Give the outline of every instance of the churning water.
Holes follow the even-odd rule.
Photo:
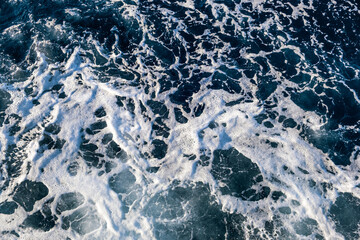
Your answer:
[[[186,239],[359,239],[360,210],[360,3],[356,0],[147,0],[0,0],[0,239],[158,239],[163,240]]]

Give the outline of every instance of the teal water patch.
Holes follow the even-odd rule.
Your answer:
[[[15,193],[13,197],[14,201],[18,203],[21,206],[28,212],[33,210],[35,203],[40,200],[47,196],[49,192],[49,189],[42,182],[38,182],[27,180],[26,180],[19,184],[15,190]]]
[[[10,201],[7,201],[0,203],[0,214],[10,215],[13,214],[18,207],[19,206],[15,203],[17,202]]]
[[[360,235],[359,236],[360,212],[360,199],[356,198],[353,194],[346,192],[344,193],[340,193],[334,204],[330,207],[329,214],[330,218],[334,221],[337,231],[343,235],[347,239],[358,239]]]
[[[260,171],[258,166],[249,159],[235,149],[235,148],[231,148],[227,150],[218,150],[214,151],[214,157],[212,163],[211,173],[218,182],[223,184],[219,187],[222,194],[230,195],[244,199],[242,200],[257,201],[266,198],[270,192],[270,188],[266,186],[261,186],[263,181],[263,177]],[[260,185],[260,190],[253,189],[256,185]]]
[[[119,198],[123,205],[121,206],[124,213],[128,212],[130,207],[138,200],[139,200],[142,194],[142,189],[140,185],[136,183],[136,178],[134,174],[129,170],[131,169],[125,169],[119,173],[115,174],[109,178],[109,181],[108,181],[110,189],[117,193]]]
[[[84,235],[93,231],[101,227],[101,221],[98,215],[95,210],[91,207],[83,207],[79,209],[78,209],[68,216],[62,218],[62,223],[61,227],[65,230],[69,229],[70,228],[74,231],[81,235]]]
[[[243,228],[243,224],[245,217],[240,214],[232,214],[221,211],[221,207],[210,193],[209,187],[202,183],[194,183],[196,184],[184,187],[174,185],[169,190],[155,194],[146,205],[143,213],[154,221],[154,232],[157,239],[220,239],[227,237],[230,239],[245,239]]]
[[[57,214],[62,214],[60,213],[74,209],[75,209],[83,204],[85,200],[83,195],[81,193],[75,192],[68,192],[70,193],[65,193],[60,196],[57,202],[56,211]]]
[[[51,199],[44,203],[42,209],[30,215],[26,218],[21,226],[28,228],[31,228],[39,230],[46,232],[51,230],[55,225],[58,219],[58,217],[54,215],[52,215],[51,207],[51,203],[52,203],[54,199],[52,197]]]

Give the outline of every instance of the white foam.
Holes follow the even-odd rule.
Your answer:
[[[33,213],[41,208],[41,204],[51,196],[55,196],[55,201],[64,192],[78,191],[85,196],[87,206],[93,206],[102,221],[102,226],[83,237],[69,230],[65,231],[58,225],[49,232],[34,231],[37,239],[53,238],[57,239],[69,236],[75,239],[132,239],[134,231],[142,239],[154,239],[152,219],[144,217],[141,211],[154,194],[167,189],[173,180],[207,183],[224,211],[237,212],[247,216],[253,226],[263,229],[264,221],[272,219],[279,207],[291,205],[291,200],[300,201],[300,206],[291,209],[293,214],[283,217],[284,227],[294,234],[293,223],[307,217],[314,219],[318,222],[320,231],[326,239],[341,239],[326,216],[326,212],[337,197],[337,192],[352,192],[355,196],[360,197],[359,189],[353,187],[358,184],[351,172],[335,166],[324,153],[302,139],[297,129],[284,129],[280,123],[273,121],[275,128],[269,129],[253,120],[255,116],[265,111],[260,102],[243,103],[230,107],[225,105],[226,102],[237,100],[238,96],[227,93],[221,90],[209,90],[210,79],[202,79],[200,92],[194,94],[191,109],[200,102],[205,104],[204,114],[196,118],[191,117],[192,113],[183,113],[188,119],[188,123],[180,124],[175,121],[173,107],[168,96],[177,90],[172,88],[169,92],[158,95],[156,100],[164,102],[168,109],[171,117],[163,121],[171,129],[169,138],[160,137],[168,146],[167,155],[161,160],[143,155],[152,151],[152,122],[142,116],[139,105],[139,99],[145,104],[150,98],[142,89],[126,86],[115,86],[115,82],[127,82],[122,79],[114,78],[107,83],[99,83],[93,69],[96,65],[81,55],[86,51],[76,46],[65,63],[57,65],[49,64],[44,54],[39,52],[34,72],[27,82],[15,84],[7,89],[12,95],[13,104],[7,109],[6,114],[19,113],[22,117],[20,133],[32,126],[35,137],[29,144],[22,139],[9,137],[5,126],[0,129],[1,152],[5,152],[5,146],[12,141],[24,147],[32,166],[29,173],[23,168],[23,176],[15,180],[6,192],[0,195],[0,202],[7,198],[15,184],[21,182],[25,176],[29,179],[41,181],[48,186],[50,191],[48,197],[36,203]],[[243,201],[228,195],[222,195],[218,188],[218,184],[210,173],[211,166],[197,165],[200,149],[207,149],[211,152],[217,149],[225,149],[233,147],[257,164],[264,178],[263,184],[270,187],[272,191],[283,191],[287,196],[284,201],[273,202],[270,197],[256,202]],[[90,137],[91,142],[97,143],[100,151],[105,152],[104,147],[99,143],[104,133],[113,133],[113,140],[130,155],[127,163],[115,159],[118,165],[111,173],[98,176],[98,170],[87,166],[79,154],[79,147],[82,135],[81,131],[97,120],[92,113],[101,106],[105,107],[107,128],[100,134]],[[123,218],[122,203],[115,192],[108,187],[108,178],[113,174],[128,168],[136,176],[136,184],[141,186],[141,198],[131,206],[129,213]],[[288,86],[292,86],[292,82],[284,82],[272,95],[279,97],[279,106],[273,109],[281,114],[284,106],[288,108],[285,116],[293,118],[298,124],[306,124],[316,132],[324,123],[320,117],[312,112],[306,112],[294,104],[290,99],[281,97],[281,92]],[[43,153],[37,151],[39,141],[46,125],[56,123],[60,125],[62,131],[56,136],[67,141],[62,150],[48,150]],[[161,65],[150,69],[142,64],[141,53],[147,56],[153,54],[142,40],[141,46],[145,49],[137,51],[137,60],[133,70],[139,72],[146,83],[157,83],[164,69]],[[198,48],[198,54],[207,54],[212,61],[212,65],[191,66],[205,72],[213,73],[224,63],[218,60],[222,53],[231,49],[228,45],[221,49],[216,49],[211,52]],[[1,230],[12,230],[25,219],[26,213],[22,208],[18,208],[12,221],[0,220]],[[30,99],[16,88],[22,89],[32,82],[36,86],[40,105],[33,106]],[[135,117],[128,111],[116,105],[116,96],[130,97],[135,100]],[[107,52],[94,40],[89,40],[99,54],[109,61],[123,56],[114,52]],[[58,83],[64,84],[62,89],[68,96],[64,99],[60,99],[51,91],[43,92]],[[242,88],[255,95],[257,88],[244,77],[238,80]],[[67,170],[68,163],[78,161],[80,167],[76,176],[70,176]],[[282,48],[291,48],[304,60],[303,56],[298,48],[286,44],[286,39],[278,36]],[[222,9],[228,16],[230,10],[222,4],[212,3],[214,16]],[[138,18],[137,8],[128,6],[124,14],[128,18]],[[35,239],[33,230],[23,228],[20,233],[24,239]],[[252,60],[258,56],[265,56],[264,51],[257,54],[247,54],[243,52],[242,57]],[[323,193],[321,187],[322,182],[332,184],[333,188]],[[251,1],[254,7],[261,11],[263,0]],[[194,2],[189,0],[180,4],[190,9],[194,9]],[[157,173],[150,173],[145,170],[150,166],[161,167]],[[306,6],[300,5],[293,11],[295,15],[301,14]],[[260,27],[267,30],[275,21],[267,21]],[[198,159],[191,161],[183,155],[196,154]],[[214,121],[220,125],[212,130],[207,126]],[[267,144],[267,140],[278,143],[278,147],[274,148]],[[77,17],[77,10],[67,9],[67,13]],[[351,167],[358,169],[359,155]],[[315,187],[309,187],[309,179],[317,183]],[[185,45],[185,40],[178,34],[174,35]],[[131,67],[125,64],[117,67],[122,70]],[[282,80],[282,76],[272,69],[278,80]],[[81,75],[83,85],[78,84],[77,75]],[[151,89],[159,93],[159,83]],[[310,174],[303,174],[297,167],[307,170]],[[172,16],[172,12],[162,11],[163,15]],[[154,120],[154,116],[149,108],[147,114]],[[63,31],[63,26],[56,25],[58,32]],[[178,61],[169,68],[178,68]],[[336,171],[336,175],[330,174],[328,170]],[[224,22],[216,22],[219,26],[223,27]],[[54,22],[48,22],[49,27],[54,26]],[[200,130],[204,132],[203,137],[199,137]],[[283,166],[287,166],[289,170],[285,171]],[[354,91],[354,98],[359,101]],[[156,39],[149,35],[150,40]],[[149,34],[144,27],[145,34]]]

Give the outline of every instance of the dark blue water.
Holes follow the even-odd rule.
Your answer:
[[[121,0],[117,1],[19,0],[0,0],[0,233],[2,239],[45,239],[51,237],[58,239],[359,239],[360,183],[360,99],[360,4],[357,0],[337,1],[313,1],[303,0],[267,1],[213,0],[143,1]]]

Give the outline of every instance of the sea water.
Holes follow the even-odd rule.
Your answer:
[[[360,129],[360,6],[357,0],[289,0],[283,1],[261,0],[76,0],[0,0],[0,234],[2,239],[283,239],[358,239],[360,235]]]

